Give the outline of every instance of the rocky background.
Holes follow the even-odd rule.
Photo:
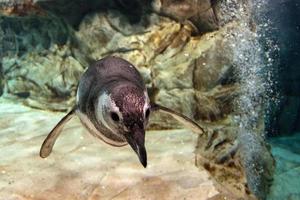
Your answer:
[[[236,60],[236,43],[243,42],[235,40],[246,31],[249,35],[244,40],[255,40],[255,26],[251,17],[251,2],[246,1],[190,0],[177,1],[173,0],[139,0],[129,1],[123,0],[73,1],[63,0],[41,1],[26,0],[24,1],[11,1],[2,3],[0,9],[0,53],[1,57],[0,78],[0,92],[7,98],[22,102],[26,105],[44,110],[59,111],[66,111],[72,107],[79,78],[89,64],[108,55],[116,55],[124,58],[136,65],[144,78],[152,100],[190,116],[206,129],[206,133],[199,137],[196,152],[196,165],[209,171],[223,186],[243,199],[252,198],[253,193],[258,199],[265,199],[274,172],[274,162],[263,137],[264,129],[263,116],[254,121],[256,144],[259,150],[253,157],[252,150],[243,148],[235,116],[242,114],[236,105],[237,99],[244,95]],[[163,115],[154,115],[149,129],[160,129],[180,128],[177,122]],[[251,109],[262,116],[264,105],[262,103]],[[246,156],[251,157],[252,163],[245,162]]]

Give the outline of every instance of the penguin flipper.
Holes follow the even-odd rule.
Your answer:
[[[73,108],[70,112],[61,119],[58,123],[51,131],[46,138],[43,143],[40,150],[40,157],[45,158],[49,156],[56,141],[56,140],[60,134],[62,130],[64,125],[75,115],[75,108]]]
[[[201,134],[204,133],[204,129],[198,125],[198,124],[188,117],[184,115],[169,108],[157,104],[153,104],[152,102],[151,106],[151,110],[154,111],[159,111],[159,112],[171,115],[172,117],[181,123],[187,128],[191,129],[193,132]]]

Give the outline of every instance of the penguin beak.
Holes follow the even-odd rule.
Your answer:
[[[140,128],[136,125],[135,125],[133,129],[130,133],[126,133],[125,136],[126,139],[128,143],[136,153],[137,154],[142,165],[146,168],[147,164],[147,155],[144,143],[145,139],[145,130]]]

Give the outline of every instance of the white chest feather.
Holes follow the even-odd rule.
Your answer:
[[[106,94],[108,93],[103,93],[98,99],[96,110],[95,113],[96,111],[96,116],[97,120],[101,122],[105,127],[113,132],[112,128],[109,126],[103,115],[106,104],[107,106],[110,102],[110,97]]]
[[[79,111],[76,111],[77,116],[79,117],[82,123],[92,135],[99,138],[104,141],[104,142],[113,146],[123,146],[127,144],[126,142],[120,142],[114,141],[104,135],[104,134],[97,130],[93,123],[91,122],[87,116]]]

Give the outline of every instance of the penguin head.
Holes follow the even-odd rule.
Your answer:
[[[112,88],[109,94],[106,94],[106,99],[101,101],[101,96],[100,101],[103,109],[99,111],[102,116],[103,124],[108,128],[115,134],[126,141],[137,154],[142,165],[146,168],[147,162],[147,155],[145,147],[145,129],[147,125],[149,119],[150,111],[150,103],[149,98],[147,92],[140,88],[134,85],[130,84],[123,84],[116,87]]]

